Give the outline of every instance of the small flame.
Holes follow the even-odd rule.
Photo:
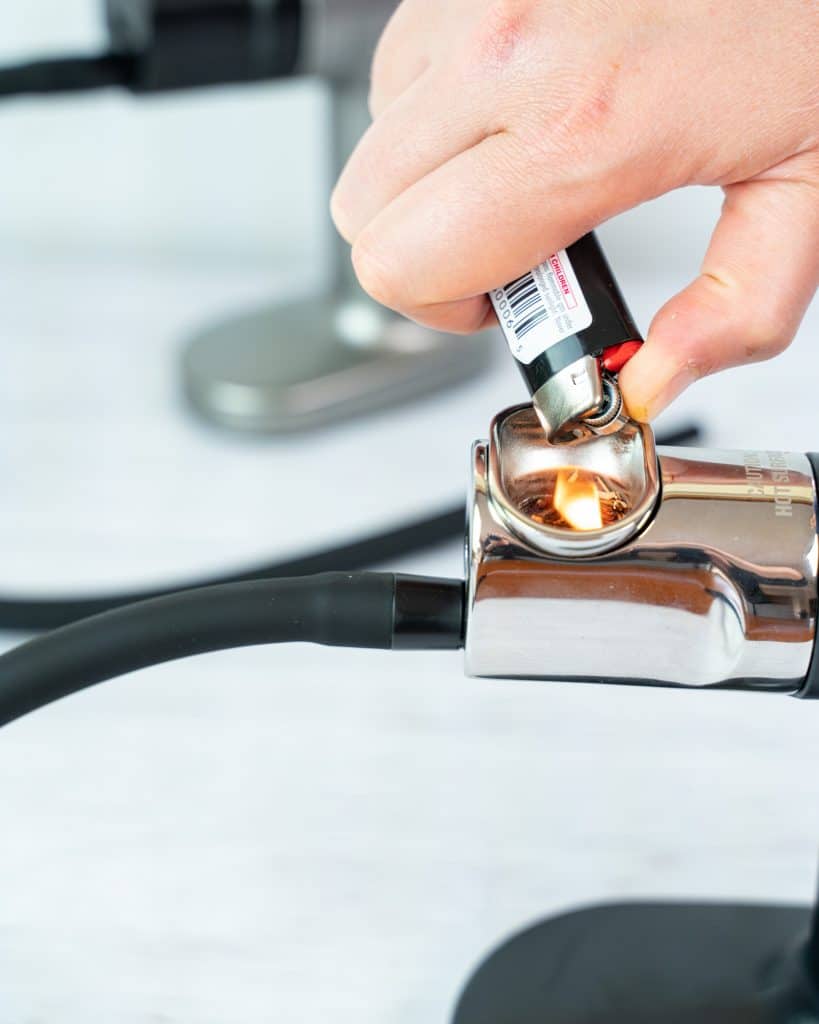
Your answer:
[[[553,506],[571,527],[579,531],[587,531],[601,529],[603,525],[600,493],[595,480],[587,477],[581,477],[577,469],[561,469],[558,473],[553,496]]]

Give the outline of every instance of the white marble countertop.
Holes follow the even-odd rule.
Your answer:
[[[1,1024],[212,1024],[280,1021],[399,1024],[446,1021],[464,975],[497,939],[534,918],[591,901],[636,897],[702,897],[798,901],[811,896],[819,831],[819,708],[785,698],[465,680],[459,655],[393,655],[298,648],[232,652],[143,672],[61,703],[5,729],[0,739],[0,1016]],[[9,237],[0,243],[0,533],[0,590],[43,595],[178,579],[358,533],[458,499],[465,489],[468,446],[497,408],[522,396],[514,371],[502,358],[490,379],[403,410],[297,441],[251,441],[225,436],[193,420],[179,399],[175,362],[182,337],[217,311],[259,301],[305,276],[255,251],[197,260],[182,252],[127,252],[24,240],[25,218],[9,214]],[[776,363],[701,384],[666,420],[700,417],[716,446],[819,448],[819,310],[815,305],[795,347]],[[674,263],[674,223],[652,243],[669,245],[668,270],[653,276],[629,260],[628,224],[641,224],[642,213],[608,235],[625,268],[623,283],[641,323],[684,277]],[[339,498],[332,523],[305,507],[293,517],[289,500],[317,483]],[[394,567],[458,574],[461,548],[455,544]]]

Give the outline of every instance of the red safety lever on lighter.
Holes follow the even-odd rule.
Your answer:
[[[493,290],[489,295],[512,353],[529,388],[537,414],[550,441],[555,442],[612,430],[621,421],[623,408],[616,377],[643,341],[595,235],[590,233],[507,286]]]

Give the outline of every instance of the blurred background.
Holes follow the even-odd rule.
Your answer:
[[[597,900],[652,896],[806,900],[811,892],[819,823],[815,759],[819,709],[771,697],[465,680],[459,656],[429,654],[400,657],[295,648],[226,653],[145,672],[55,706],[5,730],[0,747],[0,1020],[5,1024],[117,1022],[445,1021],[469,967],[499,938],[538,916]],[[331,387],[336,406],[307,415],[295,430],[260,429],[244,399],[227,414],[201,385],[201,373],[227,372],[247,343],[246,316],[260,310],[281,359],[306,348],[292,309],[312,309],[341,276],[326,206],[339,148],[334,93],[362,91],[368,70],[358,48],[392,7],[388,0],[339,0],[336,65],[307,62],[281,80],[136,97],[118,89],[0,102],[0,593],[46,598],[172,583],[361,536],[455,504],[466,492],[469,447],[499,408],[526,398],[499,335],[447,358],[449,339],[424,340],[344,299],[339,323],[355,325],[357,356],[393,389],[367,398],[368,378]],[[660,430],[696,420],[710,446],[808,450],[819,444],[815,399],[819,310],[815,302],[795,343],[781,359],[700,383],[664,416]],[[642,328],[662,302],[695,275],[721,200],[715,191],[689,190],[645,206],[601,228],[600,238]],[[102,4],[96,0],[33,0],[0,13],[0,64],[107,48]],[[455,540],[389,568],[461,575],[461,541]],[[387,333],[400,359],[385,366],[366,339]]]

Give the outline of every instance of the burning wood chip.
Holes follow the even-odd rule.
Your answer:
[[[588,493],[590,485],[594,488],[599,502],[600,524],[604,527],[613,525],[629,512],[629,504],[626,496],[602,476],[575,468],[563,477],[563,485],[569,489],[582,483],[584,492]],[[557,476],[549,481],[543,494],[527,498],[520,505],[521,511],[535,522],[546,526],[563,529],[578,529],[577,525],[569,521],[555,506],[555,492],[557,481]]]

